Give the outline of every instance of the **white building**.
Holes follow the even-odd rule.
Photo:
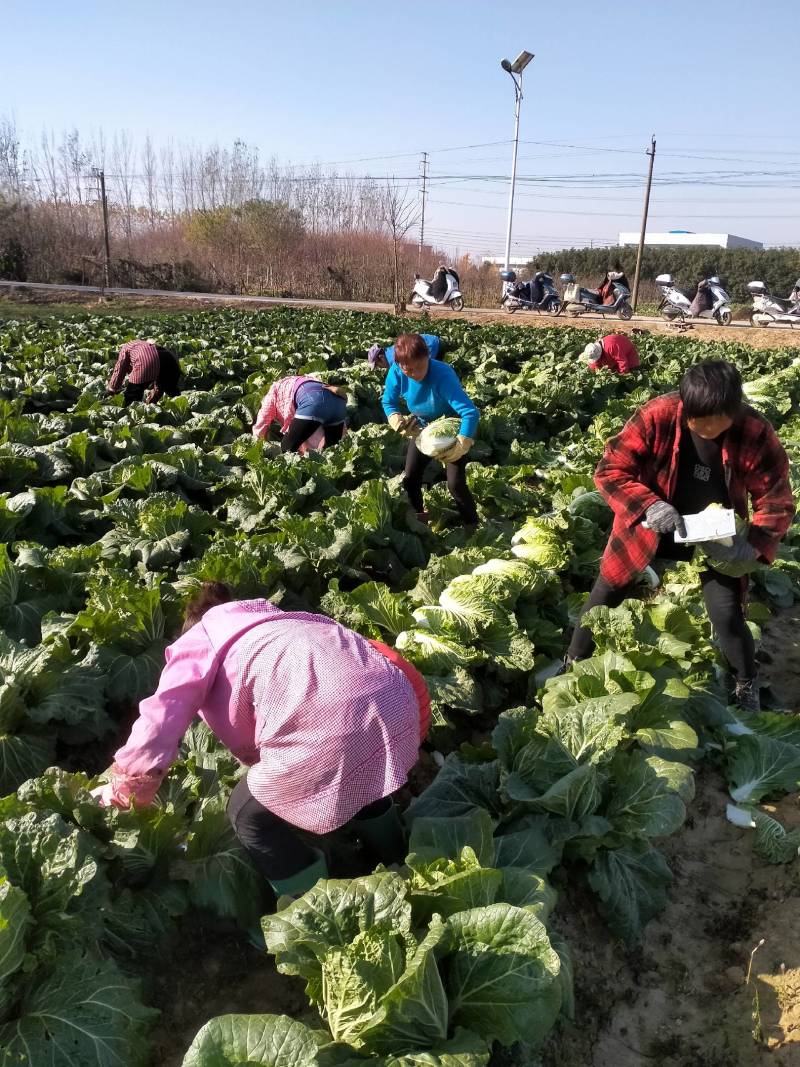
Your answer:
[[[509,261],[509,265],[511,269],[523,268],[535,258],[532,254],[525,257],[510,257]],[[502,267],[506,264],[504,257],[493,256],[483,256],[481,260],[483,264],[488,264]]]
[[[725,249],[740,249],[763,250],[763,243],[749,239],[725,233],[696,233],[685,230],[675,230],[664,233],[647,232],[645,238],[645,246],[681,246],[710,247]],[[638,246],[640,237],[639,232],[626,232],[619,234],[619,247]]]

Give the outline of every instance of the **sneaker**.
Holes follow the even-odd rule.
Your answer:
[[[755,714],[759,713],[761,709],[760,698],[760,691],[757,678],[740,680],[736,682],[734,689],[732,701],[734,705],[744,712]]]

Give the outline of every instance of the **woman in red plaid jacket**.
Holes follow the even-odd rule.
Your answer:
[[[708,558],[730,563],[771,563],[794,515],[787,455],[770,423],[745,403],[740,373],[731,363],[714,360],[691,367],[681,379],[679,392],[664,395],[645,404],[607,445],[595,475],[595,483],[614,512],[613,528],[601,562],[600,573],[583,610],[599,605],[617,606],[631,593],[638,574],[655,559],[690,559],[695,547],[674,543],[674,531],[685,534],[682,515],[700,512],[712,503],[731,508],[750,524],[747,533],[735,537],[731,547],[712,541],[702,545]],[[744,581],[708,568],[700,573],[705,604],[720,645],[733,673],[735,703],[747,710],[759,710],[754,641],[744,619]],[[578,623],[564,663],[590,656],[593,649],[591,631]]]

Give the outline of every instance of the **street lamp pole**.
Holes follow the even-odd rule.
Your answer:
[[[511,77],[514,84],[515,94],[515,120],[511,175],[505,253],[505,271],[509,271],[513,214],[518,148],[520,112],[522,96],[522,74],[525,68],[535,56],[531,53],[523,50],[513,63],[506,59],[501,60],[501,66]]]

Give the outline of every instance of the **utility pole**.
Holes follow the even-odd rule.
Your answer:
[[[424,237],[425,217],[427,182],[427,178],[428,156],[427,152],[422,152],[421,167],[422,193],[421,202],[421,215],[418,256],[418,272],[421,272]]]
[[[93,168],[92,175],[99,180],[100,193],[102,204],[103,223],[104,233],[104,255],[103,278],[103,289],[109,288],[110,284],[111,265],[108,208],[105,181],[105,174],[103,169]]]
[[[632,308],[634,313],[636,312],[641,268],[646,232],[653,171],[656,148],[656,140],[654,134],[651,138],[651,149],[646,153],[649,157],[649,166],[645,194],[643,213],[635,271],[632,298]]]

